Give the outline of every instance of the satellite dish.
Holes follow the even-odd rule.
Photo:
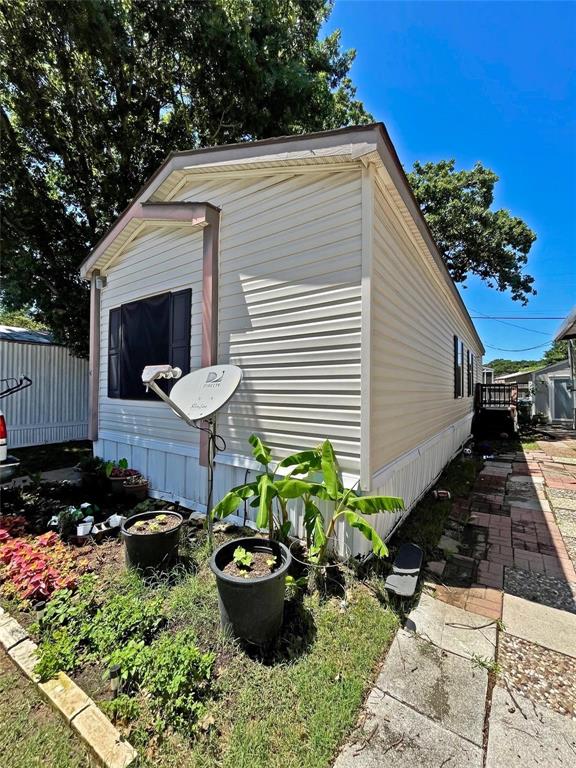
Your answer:
[[[242,380],[242,371],[239,367],[232,365],[216,365],[193,371],[178,380],[171,390],[169,400],[191,421],[199,421],[207,418],[222,408],[234,394]]]

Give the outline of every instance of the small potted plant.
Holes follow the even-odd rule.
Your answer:
[[[328,439],[315,449],[301,451],[274,464],[270,449],[255,434],[249,438],[254,458],[265,468],[257,480],[234,488],[219,501],[210,513],[215,518],[223,518],[234,513],[246,499],[258,510],[256,524],[259,529],[268,529],[269,539],[249,538],[224,543],[214,553],[210,564],[218,585],[221,620],[224,627],[231,627],[237,637],[258,644],[268,643],[281,628],[283,613],[285,577],[292,560],[289,550],[279,539],[288,541],[291,528],[287,501],[299,499],[303,508],[308,560],[311,567],[325,569],[330,558],[336,558],[334,547],[336,527],[340,521],[357,530],[369,541],[376,556],[385,557],[388,553],[385,543],[365,518],[383,512],[396,512],[404,508],[402,498],[380,496],[359,496],[353,488],[344,487],[341,471],[332,445]],[[326,518],[318,502],[330,504],[331,512]],[[262,564],[275,559],[275,564],[264,573]]]
[[[147,498],[149,485],[147,479],[139,473],[133,474],[125,478],[123,483],[123,487],[125,495],[138,501],[142,501]]]
[[[105,469],[106,465],[104,461],[99,456],[87,456],[78,463],[75,468],[80,474],[82,485],[85,488],[95,489],[104,487],[107,481]]]
[[[63,538],[67,538],[75,532],[78,537],[83,537],[89,535],[94,523],[94,513],[98,512],[98,506],[85,502],[79,506],[70,506],[60,511],[58,515],[58,528],[60,533]]]
[[[150,511],[135,515],[123,521],[121,528],[121,534],[125,549],[126,562],[128,566],[144,571],[163,570],[169,569],[177,562],[180,531],[184,519],[179,513],[170,511]]]
[[[129,467],[127,458],[122,458],[117,462],[110,460],[105,463],[105,473],[113,493],[121,494],[125,494],[125,482],[132,477],[142,477],[140,472]]]

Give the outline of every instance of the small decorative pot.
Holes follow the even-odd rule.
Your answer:
[[[79,537],[84,537],[89,535],[92,529],[93,523],[92,521],[84,521],[78,524],[77,523],[76,535]]]

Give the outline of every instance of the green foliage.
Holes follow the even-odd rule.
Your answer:
[[[235,564],[239,567],[248,568],[252,565],[254,560],[253,555],[244,548],[240,546],[235,548],[233,555],[233,560]]]
[[[160,712],[161,726],[169,725],[184,731],[191,731],[204,708],[202,701],[208,691],[210,678],[215,655],[209,652],[203,654],[196,645],[194,635],[185,629],[174,634],[164,633],[157,638],[152,645],[143,650],[140,672],[140,685],[155,698],[155,708]]]
[[[108,0],[85,0],[81,2],[38,2],[34,0],[14,0],[4,4],[0,24],[0,73],[3,235],[2,282],[5,302],[11,309],[33,303],[58,339],[85,355],[88,336],[88,289],[78,276],[79,264],[169,152],[324,129],[370,121],[348,76],[355,52],[341,49],[339,30],[322,37],[321,28],[332,8],[329,0],[214,0],[208,3],[172,0],[155,3]]]
[[[121,722],[128,723],[137,719],[140,715],[141,711],[141,707],[138,701],[132,697],[126,694],[122,694],[109,701],[104,701],[99,704],[100,708],[104,711],[113,722]]]
[[[327,559],[329,541],[339,518],[344,518],[349,525],[357,529],[371,542],[374,553],[379,556],[386,556],[387,548],[375,530],[363,517],[383,512],[393,512],[403,508],[403,501],[398,498],[378,496],[361,496],[344,487],[340,468],[332,444],[327,439],[318,449],[298,452],[284,459],[273,468],[271,450],[254,434],[249,441],[267,469],[265,473],[259,476],[257,482],[234,488],[215,506],[211,513],[214,517],[223,517],[236,511],[242,500],[254,496],[251,504],[258,507],[257,524],[259,528],[269,528],[271,537],[285,538],[290,530],[286,499],[301,499],[304,507],[304,524],[311,557],[321,565]],[[323,515],[313,498],[332,502],[334,511],[326,529]],[[273,503],[276,499],[279,513],[274,517]],[[287,475],[278,474],[280,469],[290,469]],[[294,478],[292,474],[304,474],[307,478]]]
[[[34,313],[28,308],[23,308],[8,310],[0,304],[0,324],[10,326],[29,329],[27,330],[42,331],[47,330],[47,326],[35,318]]]
[[[493,210],[494,188],[499,176],[478,162],[471,170],[455,171],[455,160],[443,160],[436,163],[415,163],[408,177],[414,193],[453,279],[458,283],[463,283],[470,274],[476,275],[499,291],[509,290],[512,298],[526,304],[530,296],[536,293],[533,287],[534,279],[523,272],[528,254],[537,235],[521,220],[503,209]]]
[[[550,348],[546,351],[540,360],[511,360],[498,358],[484,364],[488,367],[493,369],[495,377],[522,371],[529,371],[538,369],[555,363],[565,361],[568,357],[568,341],[561,341],[559,342],[554,342]]]
[[[90,628],[89,639],[95,653],[100,657],[110,655],[118,645],[133,640],[149,642],[164,621],[162,610],[162,599],[158,596],[147,599],[136,599],[133,591],[128,593],[109,596],[94,617]]]
[[[554,363],[561,362],[568,358],[568,341],[553,342],[555,343],[544,353],[542,360],[543,365],[550,365]]]

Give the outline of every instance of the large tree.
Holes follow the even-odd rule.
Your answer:
[[[31,304],[59,338],[79,353],[87,352],[87,289],[78,276],[78,266],[101,235],[169,151],[325,129],[369,121],[348,76],[354,52],[341,50],[339,32],[319,39],[320,27],[332,8],[327,0],[92,0],[2,0],[0,18],[0,101],[2,181],[2,299],[9,308]]]
[[[478,162],[471,170],[455,170],[455,160],[445,160],[435,163],[415,163],[408,177],[417,200],[454,280],[458,283],[464,282],[469,275],[479,275],[489,286],[501,291],[509,290],[512,298],[526,304],[529,296],[536,293],[533,287],[534,279],[523,272],[529,250],[536,238],[535,234],[520,218],[512,216],[506,209],[493,210],[494,188],[499,176]]]

